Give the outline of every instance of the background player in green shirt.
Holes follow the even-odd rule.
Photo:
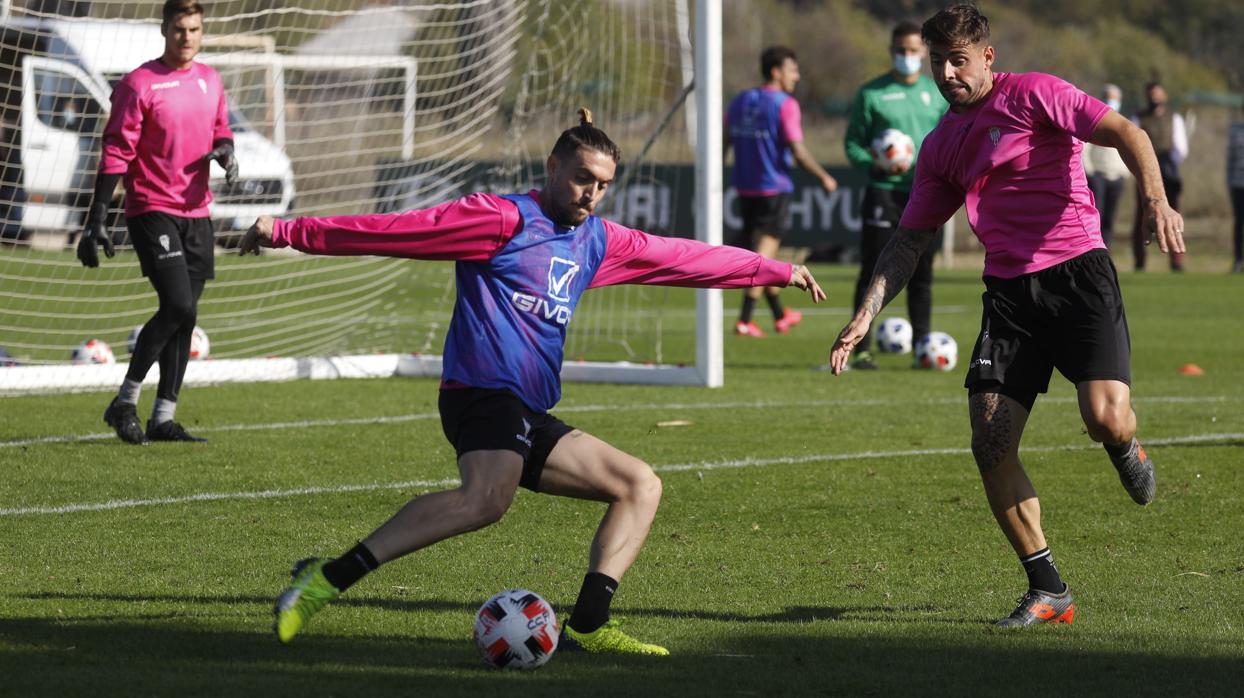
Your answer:
[[[879,255],[897,226],[909,196],[915,172],[915,159],[908,165],[884,166],[871,149],[872,142],[886,129],[897,129],[911,137],[917,154],[925,137],[936,125],[948,106],[932,79],[920,72],[928,52],[921,38],[919,25],[905,20],[893,29],[890,46],[894,66],[889,72],[863,85],[857,93],[845,138],[846,153],[852,166],[868,171],[869,183],[862,202],[861,265],[854,296],[856,307],[862,302]],[[913,327],[913,339],[918,340],[931,332],[933,246],[929,246],[920,259],[907,287],[908,314]],[[871,332],[860,341],[852,368],[876,369],[877,365],[870,354]]]

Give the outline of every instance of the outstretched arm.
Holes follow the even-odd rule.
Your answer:
[[[1156,155],[1147,134],[1134,124],[1114,111],[1108,113],[1101,119],[1093,133],[1090,142],[1096,145],[1116,148],[1130,171],[1136,178],[1144,211],[1144,225],[1147,233],[1146,243],[1155,236],[1162,252],[1185,252],[1183,237],[1184,223],[1181,215],[1170,207],[1166,196]]]
[[[817,178],[822,188],[827,192],[832,192],[838,188],[838,182],[822,168],[801,141],[790,143],[792,156],[803,169]]]
[[[755,286],[794,286],[810,293],[815,303],[824,300],[826,295],[805,267],[772,260],[739,248],[709,245],[695,240],[655,236],[605,220],[608,247],[605,256],[590,285],[594,287],[623,284],[661,285],[706,288],[739,288]]]
[[[926,229],[914,230],[900,226],[880,254],[868,289],[860,306],[852,320],[840,333],[831,350],[830,357],[830,367],[835,376],[840,374],[846,365],[850,352],[867,333],[872,321],[879,313],[902,289],[913,274],[919,259],[935,238],[936,229]]]
[[[488,194],[474,194],[432,208],[407,211],[401,213],[317,218],[304,217],[286,221],[266,216],[260,218],[245,234],[240,247],[240,254],[258,253],[261,247],[290,247],[313,254],[334,255],[384,256],[434,260],[480,261],[490,259],[516,232],[520,223],[516,207],[510,201]]]

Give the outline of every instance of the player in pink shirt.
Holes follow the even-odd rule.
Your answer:
[[[973,451],[992,511],[1027,572],[1029,588],[1012,614],[997,623],[1002,626],[1073,622],[1075,611],[1072,595],[1056,569],[1040,525],[1040,503],[1019,459],[1018,445],[1037,394],[1046,392],[1054,368],[1076,385],[1082,418],[1090,438],[1103,444],[1129,495],[1142,506],[1155,496],[1154,465],[1136,439],[1136,418],[1130,402],[1130,339],[1116,272],[1102,242],[1098,216],[1079,161],[1083,141],[1117,149],[1136,178],[1145,204],[1146,226],[1163,251],[1183,252],[1183,219],[1167,203],[1154,150],[1143,132],[1101,102],[1051,75],[993,73],[988,20],[974,5],[959,4],[939,12],[922,25],[922,36],[929,47],[933,76],[951,109],[924,142],[911,197],[898,229],[878,261],[869,290],[851,322],[844,328],[831,350],[830,365],[836,375],[882,308],[900,292],[936,231],[964,203],[969,222],[986,249],[984,311],[967,376]]]
[[[113,242],[106,228],[107,209],[118,181],[124,180],[126,225],[143,273],[157,292],[160,307],[140,331],[122,387],[103,415],[122,440],[140,445],[152,441],[200,441],[174,421],[177,399],[189,358],[198,300],[208,279],[214,278],[214,241],[208,206],[213,199],[208,187],[210,160],[216,160],[225,169],[227,183],[234,183],[238,170],[228,118],[228,109],[220,77],[212,68],[194,61],[203,41],[203,8],[196,0],[169,0],[164,4],[161,31],[166,41],[164,54],[127,74],[114,88],[93,199],[78,247],[78,257],[86,267],[98,267],[98,245],[110,259],[114,254]],[[157,359],[160,367],[160,378],[152,414],[144,433],[136,412],[142,382]]]
[[[582,294],[591,288],[617,284],[655,284],[698,287],[798,286],[820,302],[825,295],[806,268],[765,258],[750,251],[646,234],[591,215],[614,179],[620,150],[583,110],[581,124],[562,133],[547,161],[547,181],[544,190],[502,196],[475,194],[427,209],[392,214],[257,221],[242,240],[241,253],[285,245],[312,254],[389,256],[416,259],[455,260],[456,300],[445,344],[439,407],[444,433],[456,450],[461,486],[416,497],[356,546],[335,559],[309,558],[296,563],[289,586],[274,605],[274,629],[280,642],[290,642],[316,613],[378,566],[454,536],[493,524],[507,512],[517,488],[606,503],[605,513],[591,546],[588,569],[559,647],[594,652],[667,655],[665,647],[639,641],[621,630],[608,616],[611,600],[646,539],[661,497],[662,484],[647,463],[565,423],[549,412],[560,398],[560,376],[566,332]]]

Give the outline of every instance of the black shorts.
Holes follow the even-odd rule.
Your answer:
[[[503,389],[464,388],[442,388],[439,397],[439,408],[443,431],[459,457],[468,452],[479,450],[509,450],[517,453],[525,460],[520,486],[537,492],[541,475],[548,456],[561,438],[574,429],[550,414],[533,412],[511,391]]]
[[[214,279],[214,236],[210,218],[185,218],[161,212],[150,212],[126,219],[130,240],[138,256],[143,275],[150,276],[153,270],[173,266],[185,266],[191,279]]]
[[[1130,385],[1130,338],[1116,271],[1106,250],[1094,250],[1047,269],[1010,279],[986,276],[981,332],[974,347],[965,385],[971,393],[996,391],[1024,402],[1022,395],[1029,394],[1028,409],[1038,393],[1046,393],[1054,367],[1075,385],[1087,380],[1118,380]]]
[[[865,191],[861,205],[861,214],[864,233],[874,233],[879,232],[890,233],[896,230],[910,195],[908,191],[886,189],[870,186]]]
[[[738,200],[743,223],[742,234],[743,239],[754,240],[756,234],[766,234],[780,239],[785,231],[790,201],[790,194],[782,193],[770,196],[739,196]]]

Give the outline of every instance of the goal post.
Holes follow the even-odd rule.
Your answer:
[[[593,3],[570,0],[466,0],[378,5],[359,0],[305,0],[296,5],[244,11],[250,4],[219,3],[229,14],[208,14],[202,60],[223,75],[242,175],[234,186],[212,165],[213,220],[217,229],[216,272],[200,300],[197,323],[211,340],[207,361],[191,361],[185,384],[392,375],[440,376],[439,357],[454,300],[453,264],[390,259],[313,257],[285,250],[245,259],[236,256],[236,239],[255,216],[339,215],[388,212],[432,205],[475,191],[506,193],[541,187],[548,149],[584,105],[624,151],[618,182],[602,206],[601,215],[649,232],[722,243],[720,3],[710,0],[633,0]],[[61,17],[41,11],[47,4],[12,0],[0,11],[0,77],[28,96],[0,111],[0,349],[0,394],[113,389],[125,373],[128,339],[155,311],[157,297],[140,274],[116,201],[109,224],[119,252],[96,269],[82,269],[73,252],[96,170],[108,93],[117,78],[162,51],[157,0],[90,2],[90,17]],[[563,378],[578,381],[717,386],[723,381],[721,292],[636,286],[595,289],[584,296],[568,329]],[[90,338],[110,345],[115,363],[79,365],[74,350]]]

